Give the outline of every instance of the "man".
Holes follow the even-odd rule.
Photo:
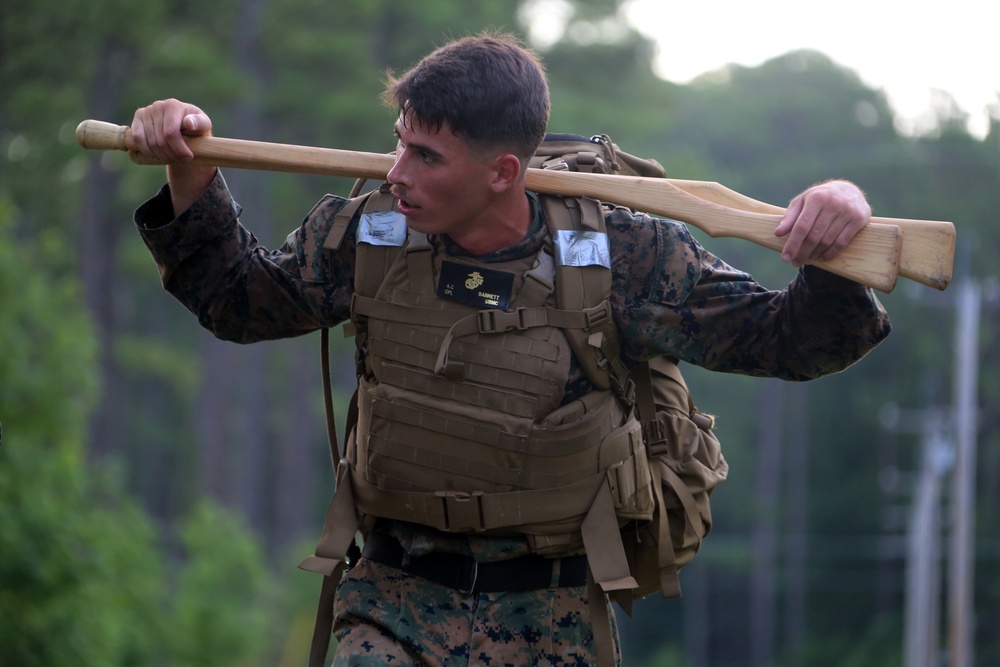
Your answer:
[[[544,518],[538,522],[499,517],[488,501],[522,493],[561,493],[574,486],[558,479],[563,467],[545,468],[546,458],[596,438],[598,446],[565,456],[590,459],[626,441],[635,419],[593,368],[601,353],[569,343],[570,331],[550,325],[525,326],[523,331],[467,331],[461,327],[490,308],[485,304],[454,299],[453,278],[471,276],[501,286],[484,292],[512,309],[553,313],[550,270],[548,292],[530,296],[528,273],[536,275],[551,241],[548,200],[525,190],[525,166],[544,135],[550,107],[544,73],[534,55],[506,36],[490,35],[453,41],[428,56],[402,78],[390,80],[383,100],[398,111],[396,158],[379,213],[405,218],[408,236],[370,290],[355,280],[371,271],[358,257],[381,243],[365,215],[338,197],[325,197],[278,251],[268,252],[238,223],[237,210],[217,169],[187,164],[191,154],[182,137],[210,134],[212,120],[196,106],[170,99],[137,110],[131,129],[140,150],[168,164],[168,186],[136,211],[136,225],[160,268],[164,286],[220,338],[246,342],[297,335],[352,319],[359,328],[359,419],[339,473],[338,496],[358,511],[365,555],[348,570],[337,592],[335,632],[340,643],[334,665],[453,665],[592,664],[603,647],[593,639],[614,633],[595,608],[587,573],[600,580],[593,549],[585,551],[576,514],[540,503],[514,505]],[[624,364],[666,355],[715,370],[801,380],[836,372],[857,361],[889,333],[888,317],[869,289],[807,265],[836,255],[867,222],[871,211],[857,186],[837,180],[812,187],[794,199],[775,233],[786,238],[782,258],[802,269],[783,291],[769,291],[701,248],[682,225],[614,207],[604,209],[610,260],[612,326],[599,332],[599,339],[617,338]],[[354,511],[341,515],[353,531]]]

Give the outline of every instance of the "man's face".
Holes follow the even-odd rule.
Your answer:
[[[462,245],[462,239],[470,234],[483,233],[476,220],[489,202],[490,186],[495,174],[494,161],[474,152],[465,140],[455,135],[446,123],[438,130],[422,123],[411,115],[397,121],[394,128],[397,136],[396,161],[388,175],[399,211],[406,217],[408,225],[415,230],[430,234],[447,234],[456,242]]]

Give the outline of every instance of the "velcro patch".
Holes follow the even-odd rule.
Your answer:
[[[378,211],[376,212],[364,212],[360,218],[357,234],[357,242],[366,243],[377,246],[388,246],[401,247],[407,239],[407,228],[405,216],[396,211]]]
[[[611,269],[610,249],[607,234],[602,232],[567,230],[558,230],[555,235],[556,261],[559,266],[573,266],[578,267],[595,265]]]

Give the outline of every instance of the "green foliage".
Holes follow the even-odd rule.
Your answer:
[[[888,619],[882,619],[850,635],[820,634],[810,640],[797,655],[782,663],[792,667],[824,667],[831,664],[831,656],[838,656],[836,663],[839,667],[901,667],[903,663],[901,646],[899,637],[901,630],[897,621]]]
[[[682,653],[676,646],[666,645],[658,649],[640,664],[646,667],[682,667],[686,664],[683,658]]]
[[[5,423],[5,442],[0,454],[0,502],[5,516],[4,529],[0,534],[0,664],[41,667],[55,664],[100,665],[150,665],[164,638],[159,611],[163,598],[161,565],[150,524],[131,501],[114,492],[98,499],[94,484],[71,454],[57,449],[39,453],[45,443],[22,437],[17,429]]]
[[[94,340],[73,280],[44,273],[34,241],[16,238],[11,226],[11,205],[0,198],[0,294],[4,323],[0,333],[0,414],[4,435],[0,453],[0,505],[4,519],[0,539],[0,664],[26,667],[70,664],[95,667],[109,665],[247,665],[267,642],[269,577],[257,542],[230,514],[203,504],[188,520],[183,529],[184,557],[177,561],[179,583],[175,591],[169,583],[163,540],[149,516],[123,490],[114,476],[84,462],[82,444],[88,408],[97,389],[94,362]]]
[[[193,396],[200,378],[199,368],[188,352],[175,349],[165,342],[147,338],[123,336],[118,343],[117,350],[119,365],[137,374],[148,376],[167,383],[177,394],[184,396]]]
[[[85,3],[14,0],[0,4],[0,318],[0,419],[5,437],[0,452],[0,665],[273,664],[301,664],[318,581],[289,567],[312,543],[287,555],[303,536],[282,523],[290,516],[317,531],[329,491],[314,340],[281,343],[265,358],[257,351],[227,351],[226,364],[212,366],[217,351],[184,310],[164,296],[144,247],[127,229],[130,210],[161,186],[163,170],[135,168],[124,155],[86,155],[75,144],[73,130],[84,117],[127,123],[135,106],[172,95],[199,104],[212,115],[219,135],[378,151],[391,149],[391,113],[377,103],[385,69],[404,70],[436,43],[493,26],[523,32],[517,13],[527,2],[346,0],[333,7],[318,0],[223,0],[210,8],[193,0]],[[780,647],[780,665],[894,665],[901,650],[902,555],[882,555],[880,539],[899,539],[903,527],[890,521],[912,501],[905,480],[917,463],[918,435],[885,429],[878,417],[888,403],[912,410],[943,403],[950,397],[954,316],[948,297],[904,282],[884,299],[896,327],[888,342],[854,369],[785,393],[781,405],[761,406],[759,381],[687,370],[698,406],[719,416],[718,428],[731,468],[730,481],[714,494],[715,528],[695,566],[704,570],[682,601],[670,601],[669,613],[644,603],[641,632],[629,632],[625,664],[676,664],[680,650],[661,644],[683,641],[684,614],[704,612],[706,652],[712,665],[746,665],[748,589],[758,567],[751,538],[764,510],[755,487],[760,416],[782,419],[784,462],[794,447],[806,447],[806,509],[808,610],[805,635]],[[968,245],[955,272],[987,280],[1000,242],[993,214],[1000,206],[998,128],[984,141],[967,134],[959,111],[941,100],[937,131],[919,138],[899,136],[886,97],[820,53],[791,53],[754,68],[732,67],[684,87],[660,82],[651,74],[651,45],[618,21],[614,0],[574,0],[565,38],[543,50],[553,95],[553,131],[609,134],[628,151],[658,159],[673,177],[712,180],[778,205],[815,181],[842,176],[862,184],[879,215],[954,220]],[[984,409],[980,426],[982,467],[978,501],[978,665],[995,664],[1000,653],[989,632],[1000,617],[996,526],[1000,524],[1000,417]],[[236,196],[250,204],[244,218],[273,247],[322,193],[347,191],[349,181],[282,174],[246,182]],[[742,243],[702,239],[710,249],[770,285],[781,285],[792,273],[768,252]],[[253,516],[244,496],[223,498],[227,511],[204,499],[237,484],[249,433],[274,446],[256,459],[263,516]],[[1000,403],[995,307],[984,307],[981,406]],[[343,415],[353,373],[352,341],[333,335],[338,415]],[[234,379],[232,404],[216,414],[200,412],[214,367]],[[261,411],[239,404],[245,368],[261,368],[270,393]],[[276,470],[305,469],[290,487],[301,493],[296,511],[283,510]],[[773,521],[779,542],[791,538],[787,469]],[[777,552],[779,608],[791,597],[790,557]],[[806,395],[806,436],[791,429],[790,395]],[[93,408],[106,407],[113,427],[97,441]],[[84,455],[106,448],[114,455],[98,469]],[[264,543],[281,573],[279,590],[260,547]]]
[[[857,168],[868,163],[872,154],[897,141],[891,123],[892,114],[883,95],[864,87],[854,72],[840,68],[823,55],[805,50],[780,57],[753,69],[734,66],[695,82],[680,98],[671,122],[664,125],[663,140],[701,146],[701,152],[710,156],[732,188],[742,191],[753,182],[751,196],[781,204],[813,181],[835,177],[857,178]]]
[[[13,229],[14,209],[4,190],[0,190],[0,300],[4,325],[0,329],[0,403],[5,413],[0,415],[9,431],[57,447],[79,435],[98,388],[92,365],[95,351],[86,316],[79,303],[78,282],[63,276],[54,276],[38,269],[45,265],[44,255],[35,243],[19,243]]]
[[[237,516],[204,502],[192,512],[181,528],[181,537],[187,563],[180,574],[174,601],[176,616],[170,650],[174,657],[171,664],[181,667],[224,667],[251,663],[268,646],[268,630],[273,620],[269,612],[270,579],[260,546]]]
[[[275,638],[266,631],[274,622],[270,576],[256,540],[231,514],[205,504],[193,513],[183,526],[184,557],[177,564],[177,584],[171,586],[162,540],[148,516],[113,481],[86,467],[62,450],[39,455],[34,443],[7,427],[0,457],[0,503],[6,519],[0,537],[0,664],[28,667],[61,664],[101,667],[105,665],[137,666],[158,664],[225,667],[253,664]]]
[[[146,664],[161,642],[156,610],[163,598],[160,562],[151,525],[130,499],[90,477],[81,457],[81,435],[96,386],[93,364],[94,342],[71,280],[56,280],[38,270],[38,254],[30,242],[19,241],[12,232],[10,206],[0,206],[0,300],[5,324],[0,330],[0,415],[5,435],[0,454],[0,501],[5,523],[0,535],[0,664],[29,666],[58,664],[103,665]]]

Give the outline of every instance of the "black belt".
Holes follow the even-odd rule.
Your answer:
[[[471,557],[457,554],[435,552],[427,555],[407,557],[402,547],[396,539],[383,533],[372,532],[365,541],[362,556],[378,563],[400,569],[404,572],[418,576],[467,594],[478,592],[530,591],[552,587],[554,567],[558,566],[557,587],[583,586],[587,581],[587,561],[585,556],[575,556],[552,560],[536,554],[495,562],[479,563]]]

